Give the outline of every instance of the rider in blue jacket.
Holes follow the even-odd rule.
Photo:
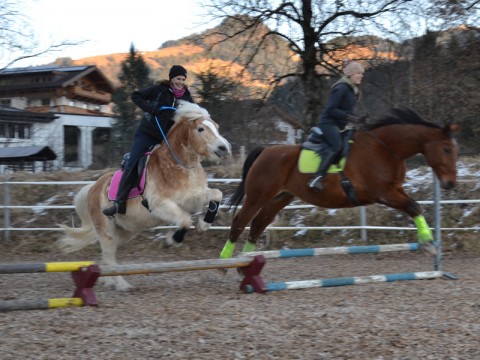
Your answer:
[[[323,191],[323,179],[326,174],[328,169],[342,149],[342,137],[341,132],[345,131],[345,128],[348,122],[357,123],[361,120],[354,113],[354,109],[359,96],[359,86],[362,80],[364,72],[363,66],[359,63],[355,61],[350,61],[343,70],[344,74],[342,78],[332,85],[330,94],[325,108],[321,115],[318,127],[322,133],[322,138],[326,145],[325,152],[321,154],[321,163],[317,171],[307,185],[319,191]]]

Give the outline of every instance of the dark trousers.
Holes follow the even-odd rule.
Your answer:
[[[117,203],[125,203],[131,188],[134,186],[138,176],[136,165],[140,157],[153,146],[161,143],[161,140],[155,137],[149,135],[137,128],[133,138],[132,145],[130,151],[130,155],[124,167],[124,171],[120,182],[116,200]]]
[[[328,147],[327,152],[332,153],[337,156],[342,149],[342,136],[336,125],[330,124],[319,124],[318,127],[322,130],[323,134],[323,139]]]
[[[149,148],[162,142],[163,141],[145,133],[138,127],[134,135],[130,151],[130,156],[125,166],[125,172],[127,172],[134,168],[135,165],[138,160],[144,153],[148,151]]]

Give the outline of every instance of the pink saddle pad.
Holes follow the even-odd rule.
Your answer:
[[[116,200],[119,185],[123,172],[122,170],[117,170],[112,177],[111,182],[109,187],[108,196],[109,200],[114,201]],[[144,169],[141,177],[139,185],[135,187],[130,190],[128,198],[132,198],[140,196],[143,192],[145,187],[146,175],[146,169]]]

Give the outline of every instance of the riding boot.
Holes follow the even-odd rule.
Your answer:
[[[130,190],[133,184],[132,171],[128,172],[124,172],[120,181],[116,199],[114,203],[110,207],[103,209],[103,214],[107,216],[112,216],[116,214],[126,214],[126,204]]]
[[[323,191],[323,179],[325,176],[329,168],[336,156],[336,154],[332,152],[328,152],[323,156],[319,168],[312,178],[309,180],[308,185],[311,188],[313,188],[318,191]]]

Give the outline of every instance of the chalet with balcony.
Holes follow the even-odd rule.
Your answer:
[[[111,107],[111,98],[115,88],[96,66],[40,66],[36,67],[4,69],[0,73],[0,147],[48,146],[57,156],[52,167],[57,169],[86,168],[92,165],[98,157],[104,156],[108,152],[102,148],[105,138],[109,136],[112,118]]]

